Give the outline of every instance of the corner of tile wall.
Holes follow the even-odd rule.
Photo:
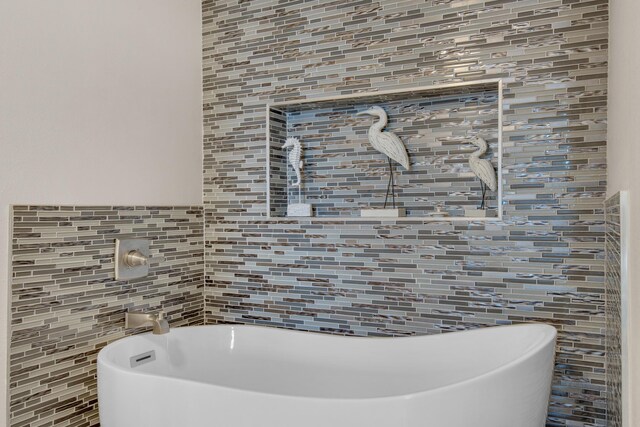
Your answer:
[[[607,427],[623,427],[623,350],[622,335],[627,332],[623,330],[622,322],[623,314],[623,297],[622,292],[624,276],[623,266],[626,247],[623,246],[624,216],[623,200],[626,195],[617,193],[605,201],[606,221],[606,258],[605,272],[606,352],[607,417]]]

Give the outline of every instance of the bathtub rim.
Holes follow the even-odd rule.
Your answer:
[[[160,375],[155,373],[148,373],[125,368],[108,360],[105,352],[110,346],[112,351],[117,344],[143,336],[152,334],[150,332],[128,336],[117,340],[109,344],[99,351],[96,363],[98,368],[102,365],[121,374],[144,378],[160,378],[181,383],[192,384],[209,387],[222,391],[248,393],[254,396],[268,396],[272,398],[282,398],[308,401],[315,400],[326,402],[358,402],[410,400],[416,398],[442,392],[455,387],[463,386],[497,374],[519,364],[525,362],[536,355],[548,345],[556,340],[558,332],[555,327],[545,323],[529,322],[512,325],[499,325],[455,332],[451,334],[482,332],[489,329],[500,328],[524,329],[533,327],[542,330],[540,339],[530,351],[495,369],[490,370],[479,375],[432,389],[396,395],[369,397],[335,397],[301,396],[278,393],[271,393],[221,385],[190,379]],[[239,327],[243,329],[262,329],[266,328],[287,333],[302,333],[314,332],[275,327],[240,324],[220,324],[218,325],[202,325],[188,326],[172,329],[176,331],[182,329],[224,327],[233,329]],[[435,335],[420,335],[395,337],[375,336],[347,336],[315,332],[318,336],[338,338],[371,339],[375,340],[392,338],[405,340],[427,338]],[[98,382],[100,381],[98,373]]]

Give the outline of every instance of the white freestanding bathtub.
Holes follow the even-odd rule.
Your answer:
[[[399,338],[367,338],[347,337],[252,326],[207,326],[178,328],[165,335],[144,334],[125,338],[106,346],[98,355],[99,410],[102,427],[428,427],[542,427],[545,423],[554,360],[555,328],[540,324],[527,324],[437,335]]]

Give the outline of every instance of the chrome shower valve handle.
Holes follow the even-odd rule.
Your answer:
[[[123,257],[123,262],[127,267],[131,268],[139,266],[143,266],[148,264],[150,258],[144,255],[141,251],[137,250],[131,250],[126,253]]]
[[[151,258],[150,243],[150,239],[118,239],[115,240],[116,245],[115,250],[115,274],[116,280],[128,280],[146,277],[149,273]]]

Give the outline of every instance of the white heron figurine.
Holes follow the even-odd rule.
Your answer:
[[[403,166],[406,170],[410,170],[411,166],[405,145],[399,137],[393,133],[388,131],[382,131],[388,123],[388,116],[384,109],[378,106],[373,106],[367,110],[356,114],[357,116],[364,115],[374,116],[379,118],[378,122],[373,124],[368,131],[368,139],[373,148],[385,155],[388,159],[390,174],[385,197],[384,207],[386,208],[390,189],[392,195],[393,207],[396,208],[395,197],[395,185],[394,170],[392,160]]]
[[[480,209],[485,209],[485,200],[487,188],[495,192],[498,186],[496,171],[490,161],[480,158],[488,151],[488,145],[486,141],[478,136],[470,142],[479,149],[469,156],[469,165],[474,174],[478,177],[481,182],[482,198]]]

